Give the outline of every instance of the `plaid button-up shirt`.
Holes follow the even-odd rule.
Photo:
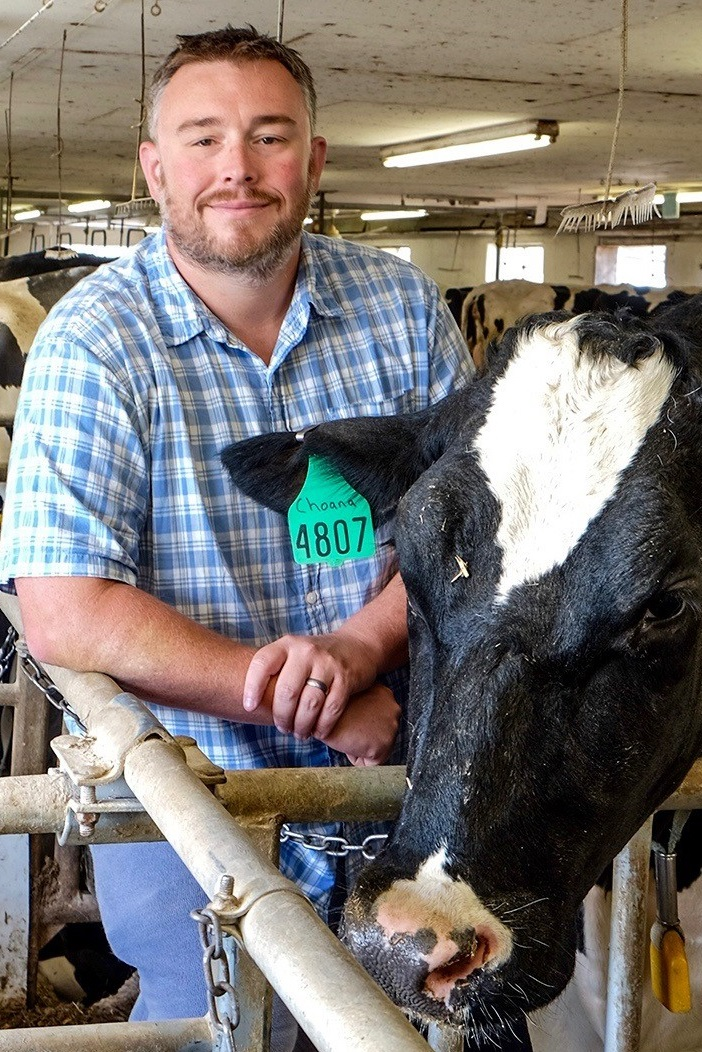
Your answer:
[[[245,348],[188,287],[172,263],[162,233],[145,239],[128,257],[100,268],[61,299],[42,327],[27,360],[16,419],[0,549],[0,581],[6,589],[17,576],[96,576],[139,586],[211,629],[247,644],[262,645],[286,633],[310,634],[331,632],[380,591],[395,571],[391,547],[378,544],[377,556],[336,566],[295,564],[284,519],[234,490],[220,463],[220,451],[233,441],[271,431],[298,431],[327,420],[365,415],[386,415],[423,409],[467,381],[473,370],[466,347],[435,285],[418,269],[387,254],[343,241],[305,235],[296,288],[269,365]],[[150,706],[171,733],[192,735],[214,762],[228,768],[321,766],[340,763],[339,756],[317,741],[300,742],[271,728],[248,725],[160,705]],[[333,877],[333,861],[295,844],[285,844],[282,867],[314,899],[324,898]],[[387,678],[400,700],[405,692],[405,672]]]

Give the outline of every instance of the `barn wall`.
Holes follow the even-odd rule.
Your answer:
[[[443,291],[450,287],[482,284],[485,280],[485,258],[488,244],[494,240],[494,230],[481,231],[469,230],[455,231],[346,234],[349,239],[376,245],[409,245],[412,250],[412,260],[436,281]],[[594,284],[595,248],[603,239],[601,234],[564,234],[557,236],[552,228],[524,230],[515,236],[510,233],[510,244],[527,245],[543,245],[545,252],[545,282]],[[679,286],[702,286],[702,234],[698,237],[666,237],[665,242],[668,246],[668,284]],[[10,238],[10,255],[31,251],[31,229],[23,229]],[[120,232],[112,229],[108,234],[108,245],[120,247]],[[83,228],[73,228],[73,245],[84,241]],[[619,244],[633,238],[628,227],[616,240]],[[136,245],[140,239],[140,231],[134,230],[129,238],[129,245]],[[127,230],[122,233],[122,244],[127,245]],[[95,237],[95,245],[100,246],[103,238]],[[607,243],[612,243],[612,236],[607,236]]]
[[[458,236],[455,232],[422,233],[410,232],[405,233],[351,236],[355,240],[378,245],[409,245],[412,250],[412,260],[435,280],[443,290],[449,287],[482,284],[485,280],[485,257],[488,243],[494,239],[493,232],[462,231]],[[556,237],[554,229],[534,230],[517,234],[516,245],[544,245],[545,281],[552,283],[594,283],[595,249],[604,239],[601,234],[562,234]],[[702,286],[702,236],[698,239],[665,239],[668,249],[668,284],[678,286]],[[626,233],[622,232],[621,240],[606,236],[606,243],[626,243]]]

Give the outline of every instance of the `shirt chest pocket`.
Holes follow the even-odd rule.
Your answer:
[[[416,367],[409,355],[401,350],[374,344],[363,356],[350,349],[348,355],[337,352],[333,359],[324,358],[324,366],[315,380],[314,399],[298,399],[294,405],[287,405],[291,429],[302,429],[316,423],[333,420],[372,416],[389,416],[412,411],[421,407],[417,400]]]

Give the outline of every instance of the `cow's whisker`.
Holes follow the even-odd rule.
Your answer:
[[[527,903],[517,907],[511,909],[503,912],[502,916],[506,916],[510,915],[544,901],[548,901],[548,896],[543,896],[543,897],[535,899]]]

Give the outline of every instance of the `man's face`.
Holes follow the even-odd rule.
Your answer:
[[[264,276],[289,258],[298,241],[312,195],[317,191],[326,153],[325,140],[311,137],[309,118],[300,86],[283,66],[270,59],[233,64],[227,61],[197,62],[178,69],[162,94],[157,120],[157,142],[142,143],[141,160],[151,195],[159,204],[171,243],[186,259],[213,271]]]

